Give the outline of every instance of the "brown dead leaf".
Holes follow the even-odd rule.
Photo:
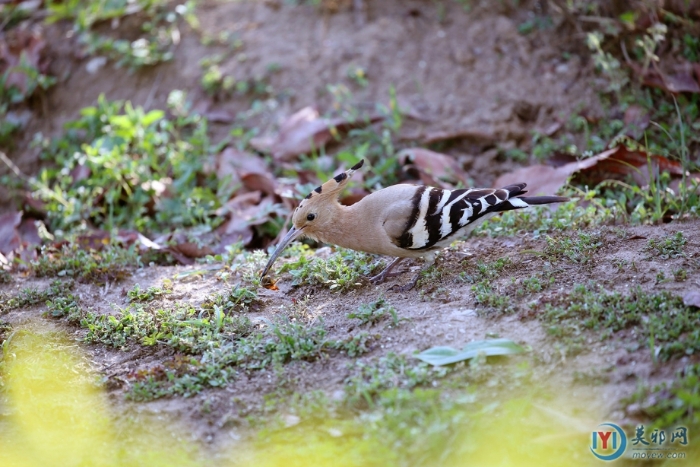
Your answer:
[[[250,243],[253,238],[253,226],[262,224],[268,221],[271,217],[273,204],[269,197],[262,199],[262,193],[257,191],[238,195],[231,200],[218,211],[219,215],[230,215],[229,220],[220,226],[216,231],[220,236],[222,245],[227,245],[241,241],[246,245]]]
[[[0,216],[0,253],[7,255],[21,246],[21,239],[18,228],[22,219],[22,212],[10,212]]]
[[[700,86],[694,64],[688,63],[684,63],[675,67],[673,71],[669,72],[663,72],[657,69],[649,68],[643,75],[642,79],[644,84],[651,87],[656,87],[675,94],[684,92],[693,93],[700,93]],[[633,67],[638,74],[644,73],[636,67]]]
[[[18,233],[20,236],[22,244],[25,248],[31,248],[35,246],[39,246],[42,244],[42,240],[38,232],[37,221],[32,218],[24,218],[17,229]]]
[[[620,179],[630,176],[641,186],[648,184],[648,163],[651,162],[653,170],[667,172],[676,176],[682,175],[682,168],[680,164],[663,156],[649,154],[641,150],[631,150],[623,146],[617,146],[590,158],[565,164],[558,167],[539,165],[523,168],[501,176],[496,180],[495,185],[500,187],[511,184],[524,182],[528,183],[528,190],[532,194],[554,195],[566,182],[570,176],[575,175],[590,185],[594,185],[608,179]]]
[[[220,180],[228,179],[233,185],[242,184],[246,189],[254,191],[258,190],[262,191],[271,196],[275,196],[276,184],[275,179],[263,159],[257,155],[231,147],[227,147],[217,156],[216,165],[216,173]]]
[[[210,255],[214,254],[213,250],[208,246],[204,245],[200,245],[194,242],[188,241],[184,241],[175,244],[168,247],[168,251],[172,253],[174,252],[178,254],[183,255],[188,258],[201,258]]]
[[[309,107],[305,107],[292,115],[281,124],[278,134],[274,136],[255,138],[251,141],[251,145],[259,151],[271,153],[274,158],[279,161],[289,161],[301,154],[308,153],[323,147],[334,139],[339,139],[341,133],[380,121],[383,117],[373,116],[361,121],[349,121],[345,119],[337,118],[332,119],[321,117],[316,109]]]
[[[643,135],[645,129],[649,126],[650,120],[649,112],[640,105],[633,104],[629,106],[625,112],[623,121],[626,127],[626,134],[637,141]]]
[[[422,148],[408,148],[399,152],[397,156],[402,163],[417,170],[422,181],[426,184],[433,185],[440,180],[455,184],[460,181],[467,182],[467,174],[462,169],[457,161],[451,156],[443,154]]]
[[[38,30],[15,28],[0,36],[0,75],[11,69],[17,69],[8,73],[4,85],[7,88],[14,86],[24,94],[28,91],[26,72],[16,68],[25,65],[37,69],[41,72],[46,72],[46,64],[42,59],[43,50],[45,46],[45,41]]]
[[[700,309],[700,291],[695,290],[684,293],[683,300],[684,305],[688,306],[692,306]]]
[[[74,184],[82,180],[89,178],[91,174],[91,170],[86,165],[80,164],[71,170],[69,174],[73,181]]]

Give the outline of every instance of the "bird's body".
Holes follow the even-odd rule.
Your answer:
[[[535,205],[566,201],[566,198],[552,196],[522,197],[526,183],[512,185],[499,189],[470,189],[446,190],[434,187],[399,184],[376,191],[351,206],[342,206],[337,199],[339,194],[355,171],[362,167],[362,162],[318,187],[302,201],[293,216],[293,227],[281,242],[263,272],[263,277],[283,248],[294,239],[302,235],[322,242],[369,253],[397,257],[380,275],[373,278],[380,282],[386,278],[391,269],[403,258],[424,258],[432,263],[437,252],[470,232],[482,220],[503,211],[524,208]]]

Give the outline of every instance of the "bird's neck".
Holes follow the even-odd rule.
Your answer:
[[[326,243],[357,250],[362,250],[363,224],[366,229],[366,223],[359,219],[354,215],[356,211],[353,206],[345,206],[336,201],[328,205],[328,211],[325,217],[330,220],[323,225],[320,233],[317,236],[319,241]]]

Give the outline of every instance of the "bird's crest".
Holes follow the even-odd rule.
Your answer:
[[[337,175],[313,190],[305,199],[312,199],[316,197],[333,195],[337,196],[345,187],[354,173],[362,167],[364,163],[364,158],[362,160],[349,169]]]

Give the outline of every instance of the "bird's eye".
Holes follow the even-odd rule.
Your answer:
[[[309,221],[313,221],[316,217],[316,215],[312,213],[307,215],[307,220]]]

